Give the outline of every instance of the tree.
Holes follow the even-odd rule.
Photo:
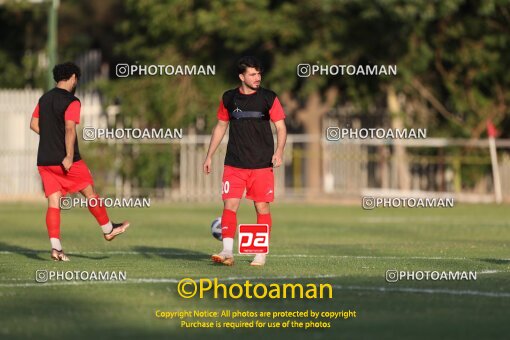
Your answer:
[[[482,3],[471,0],[457,0],[438,2],[423,1],[383,0],[370,2],[350,1],[215,1],[147,1],[128,1],[126,11],[127,17],[121,26],[125,39],[118,51],[133,61],[157,63],[203,63],[217,65],[217,76],[206,78],[148,78],[117,82],[119,87],[124,87],[123,98],[127,112],[144,116],[147,121],[192,123],[197,117],[206,116],[212,121],[221,90],[233,86],[237,81],[233,69],[235,60],[242,55],[253,54],[261,58],[266,67],[264,85],[278,92],[286,110],[309,135],[321,136],[324,129],[321,125],[323,116],[334,106],[350,103],[363,111],[382,104],[388,109],[392,127],[430,127],[436,135],[479,137],[487,117],[499,121],[508,117],[508,67],[508,31],[509,5],[504,1],[492,0]],[[296,66],[301,63],[326,65],[337,64],[398,65],[398,77],[313,76],[306,78],[297,77]],[[320,142],[317,137],[306,149],[307,185],[312,196],[320,192],[321,167],[320,160]],[[396,145],[395,154],[398,159],[400,186],[403,190],[409,187],[405,150]]]

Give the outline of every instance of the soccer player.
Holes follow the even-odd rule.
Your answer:
[[[271,230],[272,222],[269,203],[274,201],[274,179],[273,168],[281,166],[286,137],[285,115],[277,96],[273,91],[261,87],[261,65],[256,57],[242,57],[237,63],[239,78],[242,84],[237,88],[226,91],[223,95],[217,114],[218,121],[213,131],[206,158],[203,165],[203,171],[208,175],[211,171],[211,160],[227,129],[230,125],[229,140],[224,165],[222,184],[222,198],[224,202],[224,208],[221,219],[223,244],[223,250],[218,254],[212,255],[212,261],[226,265],[234,265],[233,244],[237,226],[237,219],[236,214],[245,190],[247,198],[254,201],[258,224],[267,224]],[[254,266],[263,266],[266,261],[266,254],[257,254],[250,264]],[[275,151],[270,121],[276,126],[277,144]]]
[[[53,76],[56,83],[56,87],[44,94],[40,99],[32,115],[30,128],[40,136],[37,159],[37,164],[44,188],[45,195],[48,200],[48,207],[46,215],[46,224],[51,245],[51,258],[56,261],[69,261],[69,257],[64,254],[60,238],[60,198],[68,193],[81,192],[89,202],[94,199],[94,204],[89,204],[88,208],[99,224],[104,234],[104,238],[109,241],[126,231],[130,222],[112,223],[109,218],[105,207],[101,204],[93,186],[94,182],[87,166],[81,158],[77,141],[76,126],[80,121],[80,101],[74,94],[81,72],[77,65],[67,62],[54,67]]]

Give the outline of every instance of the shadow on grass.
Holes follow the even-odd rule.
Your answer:
[[[13,245],[8,244],[4,242],[0,242],[0,252],[9,252],[17,254],[22,255],[30,259],[41,261],[46,261],[50,260],[50,250],[36,250],[19,246]],[[80,258],[95,260],[100,260],[105,259],[110,257],[107,256],[90,256],[74,253],[70,253],[70,256]]]
[[[173,260],[180,259],[203,262],[208,262],[212,266],[221,266],[223,265],[211,261],[211,253],[207,253],[190,250],[187,249],[173,248],[155,247],[145,246],[135,246],[131,249],[137,252],[146,258],[150,258],[153,256],[158,256],[165,259]],[[236,263],[245,263],[250,264],[254,257],[236,257]]]
[[[191,250],[186,249],[172,248],[159,247],[143,246],[133,246],[132,249],[147,258],[154,256],[158,256],[167,259],[182,259],[196,261],[202,261],[210,259],[210,254]]]
[[[505,265],[510,264],[510,259],[502,259],[490,258],[486,258],[484,259],[478,259],[478,260],[489,263],[494,264],[501,265]]]

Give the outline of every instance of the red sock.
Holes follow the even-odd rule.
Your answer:
[[[237,227],[237,221],[236,212],[231,210],[225,209],[224,208],[223,213],[221,218],[222,232],[222,237],[225,238],[234,238],[235,236],[236,231]]]
[[[54,208],[50,207],[47,209],[46,218],[46,224],[49,238],[53,238],[60,239],[60,209],[58,208]]]
[[[271,231],[272,221],[271,214],[269,213],[267,214],[257,214],[257,224],[267,224],[269,227],[269,235]]]
[[[106,209],[101,201],[100,201],[98,196],[97,195],[92,197],[93,199],[89,201],[88,208],[90,212],[96,219],[100,226],[107,224],[110,220],[107,213]]]

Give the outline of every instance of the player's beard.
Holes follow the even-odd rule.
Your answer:
[[[253,85],[255,86],[250,85],[247,83],[244,84],[249,88],[254,91],[257,91],[260,87],[260,83],[257,85]]]
[[[75,83],[71,90],[71,94],[73,94],[74,95],[76,91],[77,86],[77,82],[76,85]]]

